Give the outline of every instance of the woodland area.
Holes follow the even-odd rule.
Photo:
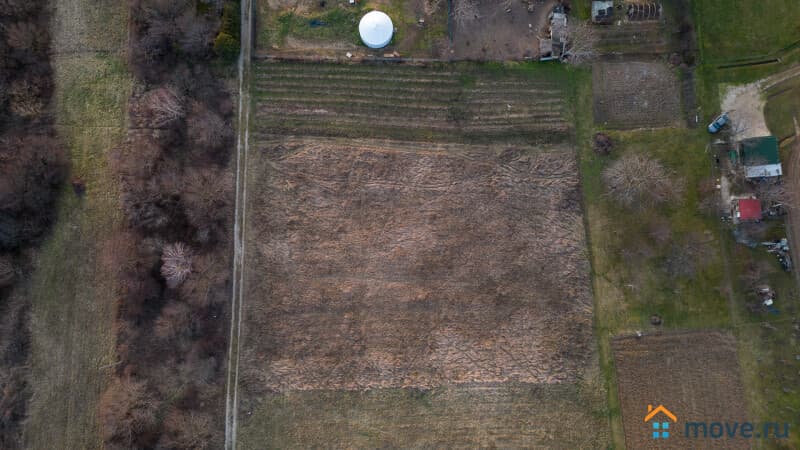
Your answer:
[[[31,255],[30,250],[46,232],[54,218],[54,201],[57,190],[65,175],[64,147],[56,136],[49,104],[53,89],[52,69],[48,57],[50,42],[47,11],[43,0],[1,0],[0,5],[0,344],[0,448],[9,449],[21,447],[21,421],[25,418],[27,402],[30,394],[26,381],[28,369],[27,364],[30,342],[28,327],[30,303],[23,295],[12,296],[12,291],[29,270]]]
[[[121,204],[130,228],[116,239],[123,250],[114,255],[122,288],[118,295],[117,342],[118,361],[115,378],[102,397],[98,410],[104,437],[108,448],[221,448],[221,423],[224,357],[227,343],[227,307],[231,250],[228,230],[232,216],[233,180],[227,165],[233,145],[231,96],[213,68],[232,61],[238,52],[239,2],[136,0],[131,2],[131,29],[130,67],[137,80],[129,104],[129,129],[127,142],[113,151],[111,163],[122,185]]]

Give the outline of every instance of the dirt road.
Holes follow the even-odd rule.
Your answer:
[[[239,94],[238,131],[236,162],[236,193],[234,231],[234,253],[232,275],[231,320],[231,332],[229,342],[228,365],[226,384],[226,396],[225,449],[236,449],[238,394],[239,343],[240,339],[241,310],[243,298],[242,291],[242,279],[244,259],[244,224],[246,200],[246,162],[249,143],[250,93],[250,66],[252,55],[252,34],[253,0],[243,0],[241,6],[241,47],[239,63]]]

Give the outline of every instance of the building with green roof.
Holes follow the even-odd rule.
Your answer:
[[[762,136],[740,140],[740,159],[744,167],[745,175],[748,178],[752,178],[773,177],[782,175],[782,168],[779,157],[778,142],[775,136]]]

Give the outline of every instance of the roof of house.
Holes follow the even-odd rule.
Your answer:
[[[755,166],[776,164],[780,164],[777,139],[773,136],[763,136],[741,140],[741,150],[742,162],[747,166]]]
[[[782,167],[780,163],[775,164],[755,165],[749,166],[745,166],[744,169],[746,178],[751,178],[774,177],[782,175]]]
[[[757,199],[738,199],[737,218],[742,221],[753,220],[761,220],[762,216],[761,202]]]

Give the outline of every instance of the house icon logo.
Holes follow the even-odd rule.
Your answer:
[[[653,439],[667,439],[670,435],[670,422],[665,419],[670,419],[672,423],[677,422],[677,417],[665,407],[661,404],[654,408],[653,405],[648,405],[647,409],[648,413],[644,418],[645,423],[651,422]],[[663,416],[659,416],[660,413]]]

